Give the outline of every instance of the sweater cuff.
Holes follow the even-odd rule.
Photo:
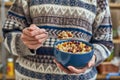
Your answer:
[[[16,41],[15,45],[17,45],[16,48],[17,53],[22,56],[29,55],[36,55],[36,50],[32,50],[30,49],[25,45],[24,44],[22,40],[21,41],[20,36],[22,35],[17,35],[16,39],[17,41]],[[18,41],[17,39],[19,38],[19,39]]]
[[[97,66],[105,60],[109,55],[107,54],[105,49],[99,44],[93,44],[94,46],[94,54],[96,57],[95,67],[96,66]]]
[[[5,42],[6,43],[4,43],[8,51],[14,55],[19,56],[33,55],[36,55],[36,51],[35,51],[32,53],[27,46],[25,46],[23,42],[20,38],[21,34],[21,32],[14,32],[12,33],[8,33],[10,34],[6,37]]]

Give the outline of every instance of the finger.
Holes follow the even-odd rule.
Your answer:
[[[37,35],[36,34],[35,39],[39,40],[40,39],[42,39],[48,37],[48,34],[46,33],[43,34]]]
[[[88,64],[88,66],[89,68],[94,66],[95,62],[91,60]]]
[[[94,64],[91,62],[88,63],[88,68],[91,68]]]
[[[39,39],[38,42],[41,43],[41,44],[45,42],[47,38],[45,37],[46,38]]]
[[[27,28],[31,31],[38,29],[39,29],[35,24],[31,24],[29,28]]]
[[[95,55],[93,55],[92,59],[89,61],[88,66],[89,68],[95,65]]]
[[[31,31],[31,35],[33,36],[41,34],[46,33],[46,30],[44,29],[37,29],[33,31]]]
[[[87,67],[83,67],[85,68],[78,69],[72,66],[68,66],[68,69],[72,72],[77,74],[84,73],[87,69]]]
[[[26,29],[23,29],[22,33],[28,36],[32,37],[30,29],[29,31],[28,28],[24,28]]]
[[[32,41],[24,40],[24,44],[29,45],[33,45],[42,44],[36,40],[37,41]]]
[[[58,67],[63,71],[68,74],[72,74],[72,72],[67,69],[66,69],[58,62],[54,59],[53,61],[57,66]]]
[[[22,40],[34,41],[38,40],[33,37],[31,37],[25,34],[22,34],[21,37]]]

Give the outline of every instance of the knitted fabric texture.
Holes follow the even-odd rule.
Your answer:
[[[57,35],[64,30],[65,31],[69,31],[74,35],[73,39],[83,40],[89,42],[93,44],[95,48],[94,55],[96,55],[96,62],[95,66],[99,65],[102,61],[103,61],[110,55],[113,48],[112,37],[112,30],[111,17],[109,9],[108,0],[16,0],[9,10],[8,13],[7,18],[3,27],[4,36],[5,40],[4,40],[6,48],[13,54],[19,57],[16,61],[15,68],[16,76],[16,80],[94,80],[96,76],[97,72],[95,68],[95,67],[88,69],[85,73],[81,74],[79,74],[69,75],[60,70],[53,62],[54,57],[53,52],[53,45],[55,42],[61,40],[59,39],[58,39]],[[36,54],[31,53],[29,49],[24,45],[20,38],[23,29],[30,26],[30,24],[35,24],[40,28],[46,29],[46,32],[47,30],[49,36],[47,40],[44,42],[43,46],[39,48],[36,52]]]

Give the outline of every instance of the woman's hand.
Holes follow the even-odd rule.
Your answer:
[[[30,24],[30,27],[23,29],[21,37],[21,39],[26,46],[31,49],[36,49],[40,47],[41,45],[42,47],[43,42],[47,39],[48,35],[45,29],[41,29],[36,26],[37,25],[32,24],[31,26]]]
[[[64,68],[60,63],[55,60],[54,61],[59,68],[63,71],[68,74],[78,74],[83,73],[89,68],[94,66],[95,62],[95,58],[96,58],[94,54],[92,58],[89,62],[88,65],[81,69],[78,69],[72,66],[68,66],[68,69]]]

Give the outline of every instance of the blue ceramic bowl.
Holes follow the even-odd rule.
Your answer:
[[[93,45],[87,42],[79,40],[75,40],[73,41],[77,41],[85,43],[87,45],[92,47],[92,50],[89,52],[81,54],[76,54],[68,52],[64,52],[57,49],[56,47],[58,44],[62,44],[60,43],[71,41],[69,40],[63,40],[56,42],[54,45],[54,55],[57,61],[61,63],[61,64],[67,68],[69,66],[73,66],[77,68],[81,68],[86,66],[89,61],[90,61],[92,57],[94,52],[94,48]]]

